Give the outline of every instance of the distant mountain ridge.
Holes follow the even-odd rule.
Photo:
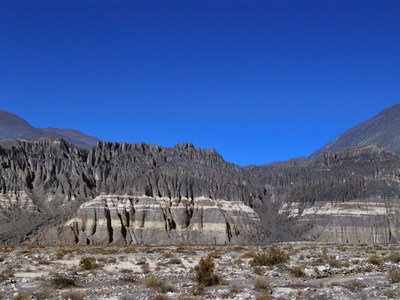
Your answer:
[[[32,126],[23,119],[9,112],[0,109],[0,140],[18,140],[49,137],[60,137],[67,141],[67,142],[84,149],[89,149],[95,145],[101,140],[96,137],[90,136],[76,130],[70,129],[45,128],[45,129],[36,128]]]
[[[312,154],[309,158],[312,160],[320,158],[323,152],[328,151],[333,152],[337,152],[344,148],[354,147],[355,146],[375,143],[388,150],[400,155],[400,104],[396,104],[384,110],[373,118],[354,127],[342,134],[334,140],[325,145],[325,146]]]

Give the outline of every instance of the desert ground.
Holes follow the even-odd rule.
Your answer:
[[[331,299],[400,299],[400,245],[394,244],[327,244],[298,242],[269,245],[203,246],[199,245],[159,246],[98,246],[68,245],[47,246],[41,245],[0,245],[0,299],[182,299]]]

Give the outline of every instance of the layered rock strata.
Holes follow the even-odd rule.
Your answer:
[[[268,166],[242,168],[224,161],[215,150],[194,148],[192,144],[180,144],[172,148],[166,148],[154,145],[101,142],[88,151],[71,145],[60,139],[41,139],[29,141],[21,141],[0,150],[0,241],[4,243],[31,241],[42,243],[117,244],[176,244],[181,243],[212,244],[267,242],[295,240],[305,240],[354,243],[397,242],[399,238],[400,184],[400,157],[374,144],[343,149],[339,152],[325,152],[320,159],[312,161],[292,162]]]
[[[254,170],[252,171],[264,176],[265,186],[270,193],[271,200],[280,203],[279,213],[283,223],[291,234],[284,239],[296,238],[326,242],[353,243],[379,243],[397,242],[399,238],[400,216],[400,163],[399,156],[374,144],[352,148],[346,148],[337,153],[325,152],[322,158],[316,161],[293,164],[279,165],[274,168]],[[302,229],[297,226],[304,224]],[[307,231],[302,230],[309,227]]]
[[[259,241],[258,231],[261,225],[258,215],[250,208],[241,203],[233,203],[225,201],[218,201],[202,198],[197,198],[193,200],[184,199],[173,201],[163,198],[155,198],[143,196],[139,197],[112,195],[102,195],[81,205],[74,217],[57,230],[49,230],[45,232],[47,242],[56,243],[61,240],[68,243],[91,244],[179,244],[183,243],[198,244],[221,244],[255,242]],[[55,240],[50,240],[51,235]],[[41,239],[40,235],[36,238]]]

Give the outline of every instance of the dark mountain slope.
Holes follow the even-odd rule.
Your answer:
[[[100,141],[97,137],[88,136],[78,131],[70,129],[64,129],[50,128],[42,129],[33,127],[21,118],[9,112],[0,109],[0,140],[19,140],[36,138],[51,137],[55,138],[60,137],[69,143],[81,148],[89,149],[95,145],[95,144]]]
[[[318,159],[324,151],[328,151],[335,152],[339,151],[343,148],[372,143],[378,144],[384,148],[400,155],[400,103],[384,110],[373,118],[352,128],[344,133],[334,140],[330,142],[322,148],[311,155],[308,159]]]

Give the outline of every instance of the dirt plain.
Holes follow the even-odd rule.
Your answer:
[[[396,244],[327,244],[298,242],[269,245],[205,246],[197,245],[162,246],[102,246],[60,245],[54,246],[32,245],[0,245],[0,299],[154,299],[158,300],[169,299],[302,299],[400,299],[400,245]],[[201,259],[210,256],[214,264],[214,274],[218,279],[218,284],[210,286],[199,283],[197,267]],[[271,263],[269,259],[276,254],[284,258]]]

